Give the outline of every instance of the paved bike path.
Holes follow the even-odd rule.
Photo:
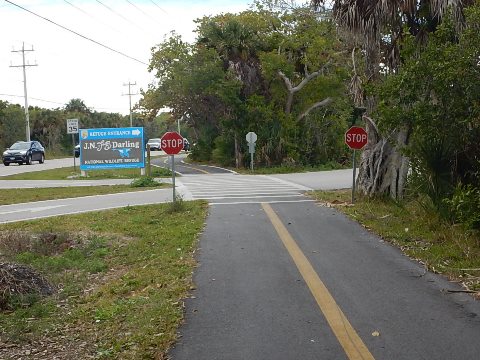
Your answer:
[[[476,360],[480,351],[480,304],[466,294],[448,293],[446,289],[459,289],[456,285],[439,276],[424,271],[423,267],[333,209],[321,207],[312,203],[285,203],[270,205],[288,232],[297,244],[334,299],[335,309],[343,314],[367,349],[356,357],[347,354],[344,344],[353,333],[347,333],[347,339],[341,339],[342,324],[331,325],[328,319],[337,314],[321,311],[305,278],[299,271],[262,206],[258,204],[224,205],[213,206],[199,244],[198,267],[193,278],[197,288],[186,302],[185,324],[181,328],[178,344],[170,351],[172,360],[253,359],[336,359],[368,358],[404,360],[419,359],[453,360],[457,359]]]

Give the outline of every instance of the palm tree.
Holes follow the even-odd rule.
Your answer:
[[[395,73],[401,65],[399,54],[399,44],[406,31],[417,38],[419,45],[426,43],[428,33],[435,31],[447,10],[451,9],[460,31],[463,23],[463,9],[476,0],[341,0],[334,0],[333,5],[333,15],[338,25],[349,32],[353,36],[356,43],[360,43],[365,57],[365,78],[369,81],[377,81],[380,74],[380,63],[387,64],[387,72]],[[400,128],[390,134],[388,139],[378,131],[375,121],[368,115],[375,106],[375,99],[369,98],[365,99],[362,93],[363,88],[358,74],[354,72],[352,87],[354,98],[357,106],[366,106],[368,114],[364,116],[369,136],[369,142],[362,154],[358,183],[359,188],[367,195],[388,194],[394,198],[402,198],[409,165],[408,160],[401,152],[401,148],[408,144],[412,129],[408,128]],[[325,0],[312,0],[312,6],[317,7],[325,5]]]
[[[244,95],[247,96],[253,93],[260,85],[261,79],[259,67],[259,62],[256,53],[259,49],[259,43],[258,38],[253,30],[249,27],[232,18],[224,19],[216,19],[207,23],[198,42],[210,48],[214,48],[220,56],[224,62],[225,68],[230,70],[238,80],[242,82]]]
[[[256,53],[259,49],[259,39],[252,28],[234,18],[227,16],[226,18],[220,17],[215,18],[204,25],[198,43],[210,48],[214,48],[220,56],[224,63],[225,70],[228,70],[233,77],[241,83],[241,100],[243,101],[262,87],[263,79],[261,73],[259,60]],[[239,167],[243,162],[243,156],[240,145],[241,134],[239,133],[241,126],[241,119],[237,118],[233,118],[235,157],[236,166]]]
[[[72,99],[66,104],[65,109],[66,112],[76,112],[84,114],[90,114],[91,110],[85,105],[84,101],[78,98],[73,98],[75,99]]]

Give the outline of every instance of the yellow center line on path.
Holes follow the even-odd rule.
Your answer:
[[[374,360],[373,356],[349,322],[320,278],[302,251],[281,221],[270,205],[266,203],[262,203],[263,208],[280,238],[292,258],[310,290],[336,337],[350,360]]]
[[[210,174],[209,172],[202,169],[197,168],[192,166],[188,166],[183,164],[181,165],[177,165],[180,166],[191,169],[198,171],[205,174]]]

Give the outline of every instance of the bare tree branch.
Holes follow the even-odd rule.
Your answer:
[[[312,73],[307,73],[305,78],[296,86],[293,86],[291,81],[280,69],[277,74],[282,78],[287,88],[288,93],[287,100],[285,108],[285,112],[288,114],[291,113],[291,106],[292,108],[294,94],[302,89],[309,82],[314,79],[321,75],[328,65],[331,63],[332,59],[329,59],[320,69]]]
[[[327,98],[314,104],[305,111],[300,115],[297,117],[297,121],[299,121],[308,115],[310,112],[319,107],[322,107],[327,105],[331,103],[333,100],[333,99],[329,97]]]

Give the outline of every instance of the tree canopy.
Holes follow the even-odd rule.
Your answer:
[[[227,165],[246,166],[247,147],[244,137],[250,131],[255,131],[259,136],[255,162],[267,165],[292,164],[319,164],[331,161],[341,161],[346,152],[341,140],[341,135],[350,119],[351,105],[345,91],[346,82],[348,78],[347,55],[331,21],[326,20],[305,8],[290,10],[281,10],[259,5],[257,9],[235,14],[224,14],[197,19],[197,38],[194,44],[186,44],[178,34],[173,33],[153,49],[150,69],[156,76],[157,82],[150,86],[140,104],[146,114],[154,115],[159,108],[168,107],[174,117],[182,117],[193,130],[196,145],[191,156],[203,160],[215,160]]]

